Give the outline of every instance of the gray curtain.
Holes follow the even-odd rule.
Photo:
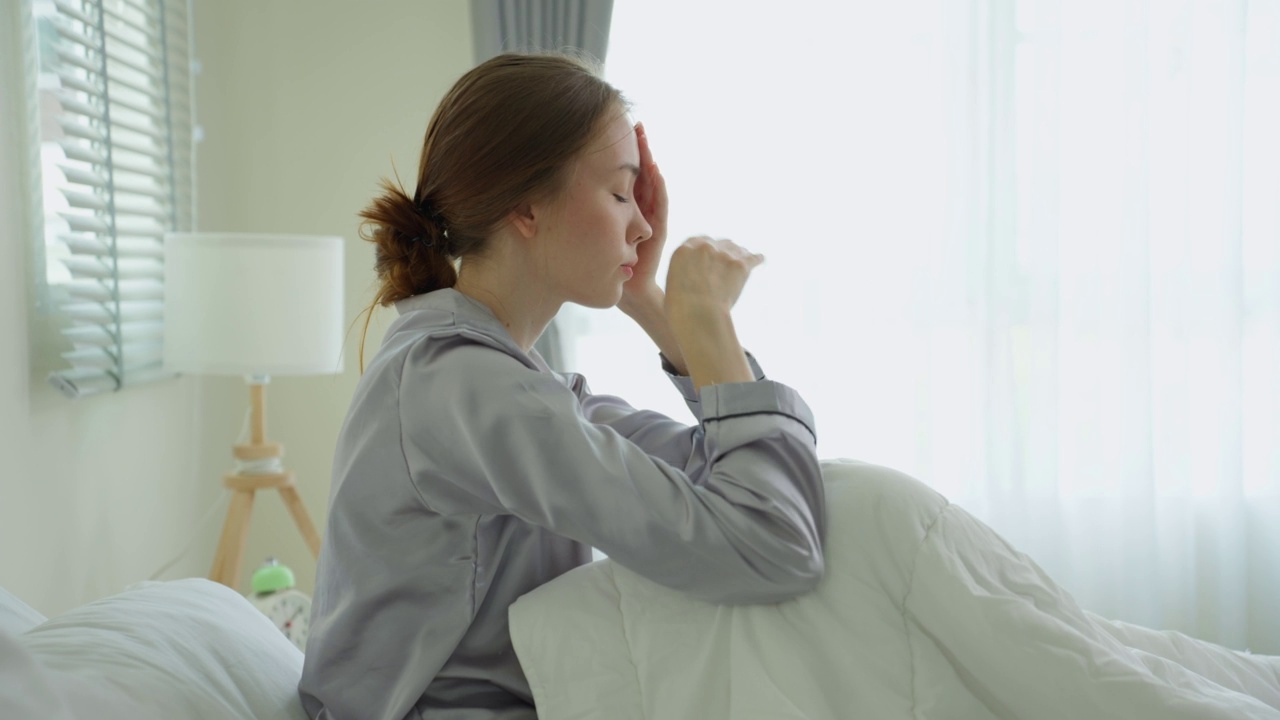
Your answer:
[[[586,51],[604,63],[613,6],[613,0],[470,0],[476,65],[506,51],[522,52],[544,50],[554,50],[570,47]]]
[[[470,6],[472,21],[475,63],[479,64],[503,52],[543,51],[575,48],[585,51],[604,63],[614,0],[471,0]],[[563,371],[565,352],[558,321],[554,319],[534,345],[553,370]]]

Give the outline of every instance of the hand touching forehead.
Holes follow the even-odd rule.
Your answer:
[[[627,115],[621,114],[611,120],[599,134],[594,142],[589,145],[580,162],[580,169],[587,170],[592,177],[598,180],[607,178],[620,173],[638,174],[640,163],[640,154],[634,126]]]

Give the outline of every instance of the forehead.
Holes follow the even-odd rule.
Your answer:
[[[633,125],[628,115],[620,114],[609,121],[586,148],[581,159],[584,166],[609,172],[616,170],[622,163],[639,164],[639,151]]]

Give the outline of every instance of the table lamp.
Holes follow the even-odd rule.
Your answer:
[[[168,372],[244,376],[250,391],[250,442],[231,448],[237,462],[236,471],[224,477],[224,485],[233,493],[209,578],[237,589],[255,491],[269,489],[277,490],[313,555],[318,558],[320,537],[296,489],[294,474],[282,467],[283,445],[267,441],[265,388],[272,375],[334,374],[342,371],[343,319],[343,239],[335,236],[200,232],[165,234],[164,365]]]

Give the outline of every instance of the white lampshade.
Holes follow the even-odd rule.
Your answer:
[[[330,374],[342,371],[344,295],[343,286],[343,242],[341,237],[236,233],[169,233],[165,235],[164,366],[171,372],[228,375],[289,375]]]

